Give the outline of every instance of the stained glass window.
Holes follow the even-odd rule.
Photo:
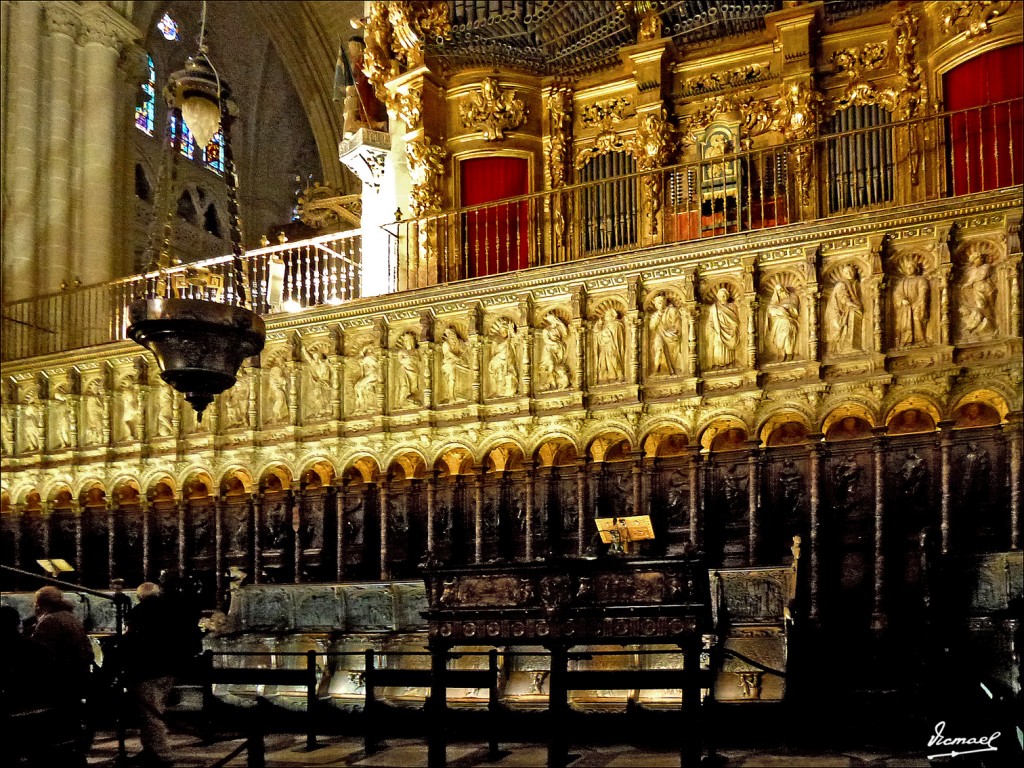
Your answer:
[[[135,126],[149,136],[153,136],[155,116],[155,66],[152,56],[147,56],[148,62],[148,80],[142,85],[143,97],[142,103],[136,106],[135,113]]]
[[[223,175],[224,171],[224,149],[225,149],[223,129],[219,129],[213,137],[209,145],[205,148],[203,160],[208,168],[219,175]]]
[[[175,41],[180,39],[177,24],[166,12],[156,26],[166,40],[171,41]]]
[[[181,121],[183,131],[180,148],[180,153],[190,160],[194,158],[195,152],[195,143],[190,131],[184,121]],[[178,115],[172,115],[170,125],[170,140],[172,145],[177,134],[178,124],[180,119]]]

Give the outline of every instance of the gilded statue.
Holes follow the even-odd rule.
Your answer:
[[[264,400],[264,424],[274,424],[287,421],[288,417],[288,404],[289,386],[287,374],[278,362],[267,369],[264,380],[266,386]]]
[[[249,426],[249,403],[250,387],[247,369],[243,367],[238,372],[235,384],[225,392],[224,427],[228,429]]]
[[[312,418],[330,416],[332,405],[331,368],[329,356],[323,344],[313,344],[308,348],[304,346],[300,347],[300,353],[305,364],[305,368],[309,389],[307,395],[303,398],[307,408],[307,417]]]
[[[681,347],[683,340],[681,315],[678,309],[662,292],[652,298],[653,309],[648,320],[650,353],[650,375],[675,375],[680,372]]]
[[[454,327],[450,326],[442,333],[440,345],[441,357],[441,381],[445,387],[439,393],[439,403],[449,403],[468,399],[468,394],[471,384],[472,370],[468,360],[468,355],[466,345]]]
[[[594,327],[596,342],[597,370],[596,374],[597,382],[601,384],[622,381],[625,375],[624,363],[625,349],[625,325],[615,307],[609,306],[595,323]]]
[[[362,413],[377,410],[377,390],[380,379],[380,363],[373,345],[368,343],[361,351],[359,362],[359,376],[354,384],[355,404],[355,412]]]
[[[736,362],[736,351],[739,341],[740,318],[738,309],[727,287],[721,285],[716,291],[708,310],[708,318],[707,339],[709,347],[709,363],[712,368],[728,367]]]
[[[92,445],[101,443],[103,438],[104,410],[102,396],[102,382],[98,379],[93,379],[88,384],[82,398],[83,422],[83,427],[81,436],[83,445]]]
[[[42,419],[41,408],[34,391],[30,390],[25,393],[22,405],[22,447],[25,452],[31,452],[40,450],[41,446]]]
[[[827,301],[824,314],[824,333],[831,354],[844,354],[861,350],[861,334],[860,330],[864,312],[856,269],[852,264],[844,264],[839,268],[837,278]]]
[[[569,370],[566,361],[567,352],[568,326],[552,310],[544,314],[543,325],[539,333],[541,343],[539,364],[538,368],[542,378],[541,388],[545,390],[566,389],[569,385]]]
[[[400,407],[413,407],[421,404],[420,381],[421,366],[416,337],[413,332],[406,332],[400,336],[395,354],[396,365],[395,398],[395,406]]]
[[[767,307],[767,337],[768,345],[781,361],[786,362],[793,360],[795,356],[796,342],[799,326],[799,309],[797,300],[787,288],[779,281],[775,285]]]
[[[495,322],[492,328],[490,336],[491,346],[488,368],[491,388],[491,396],[500,397],[509,397],[518,393],[518,362],[516,358],[516,327],[512,320],[503,316]]]
[[[906,257],[899,262],[900,276],[895,285],[892,298],[895,317],[896,346],[900,348],[907,347],[927,342],[927,328],[929,316],[928,297],[929,282],[927,278],[920,274],[921,270],[920,264],[913,257]]]
[[[156,425],[156,433],[158,437],[170,437],[174,432],[172,416],[171,388],[159,381],[151,390],[153,394]]]
[[[505,131],[516,129],[525,123],[528,110],[523,101],[519,99],[515,90],[501,88],[494,77],[483,78],[480,90],[475,92],[459,108],[459,113],[464,129],[481,131],[485,141],[503,140]]]
[[[992,268],[987,262],[984,253],[976,243],[967,248],[967,263],[964,269],[959,290],[960,296],[959,313],[961,321],[961,327],[965,336],[975,338],[991,336],[996,332],[995,306],[996,286],[992,273]]]
[[[134,441],[139,439],[139,418],[140,412],[138,402],[138,394],[133,376],[129,375],[123,378],[119,390],[121,413],[121,418],[117,423],[118,435],[117,440],[123,440]]]

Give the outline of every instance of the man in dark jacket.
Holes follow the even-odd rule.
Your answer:
[[[142,765],[159,766],[172,766],[172,757],[164,715],[169,695],[174,685],[175,677],[181,668],[186,644],[182,642],[186,628],[181,627],[162,596],[159,585],[146,581],[137,588],[139,602],[127,615],[127,629],[122,642],[122,661],[126,686],[138,709],[140,720],[140,739],[144,748],[138,760]]]

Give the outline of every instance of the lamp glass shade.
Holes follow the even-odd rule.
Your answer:
[[[181,108],[182,116],[198,146],[203,149],[207,147],[220,126],[220,108],[217,103],[202,95],[190,95],[182,101]]]

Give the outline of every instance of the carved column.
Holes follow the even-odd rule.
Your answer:
[[[937,271],[937,279],[939,282],[939,341],[940,345],[949,345],[951,336],[950,331],[950,305],[949,296],[951,264],[942,264]]]
[[[819,622],[819,602],[822,559],[820,549],[822,541],[820,533],[821,507],[822,445],[823,434],[818,433],[808,435],[809,445],[809,519],[810,553],[809,602],[809,618],[812,624]]]
[[[115,560],[115,543],[116,523],[115,508],[112,502],[108,499],[106,503],[107,543],[108,566],[107,579],[108,587],[111,583],[117,574],[117,564]]]
[[[872,629],[877,632],[885,629],[887,621],[885,610],[885,532],[884,524],[885,500],[885,436],[886,426],[873,428],[874,437],[872,447],[874,490],[874,593],[872,620]]]
[[[289,504],[290,522],[293,533],[293,583],[298,584],[302,583],[302,548],[299,534],[302,516],[309,511],[304,504],[306,497],[305,487],[301,487],[299,491],[289,493],[290,505]]]
[[[760,492],[759,479],[760,475],[759,466],[761,459],[759,440],[751,440],[747,458],[748,486],[748,563],[752,566],[758,564],[758,552],[760,545],[759,512],[759,502]]]
[[[78,501],[72,501],[71,509],[74,523],[75,555],[75,572],[72,579],[77,583],[81,583],[82,579],[82,571],[84,559],[83,546],[83,519],[84,509]]]
[[[483,517],[484,495],[484,478],[486,471],[486,466],[478,466],[474,472],[474,563],[481,563],[483,559],[483,534],[484,526]]]
[[[189,503],[183,492],[183,496],[177,507],[177,520],[178,554],[177,563],[179,575],[185,575],[186,555],[186,516]]]
[[[694,551],[699,551],[703,545],[701,533],[701,485],[700,480],[701,448],[699,444],[687,447],[687,461],[689,502],[689,533],[691,545]]]
[[[385,580],[390,579],[389,527],[388,504],[388,497],[389,491],[387,479],[383,474],[379,481],[378,490],[380,537],[380,579]]]
[[[577,471],[577,545],[576,552],[578,556],[583,554],[585,549],[584,541],[585,537],[587,514],[587,463],[587,459],[578,459],[576,463]],[[596,480],[598,474],[603,471],[603,462],[594,466],[593,476]],[[595,501],[598,495],[594,493],[592,497]]]
[[[224,577],[225,573],[224,550],[224,541],[223,521],[226,504],[225,497],[217,495],[214,499],[214,543],[215,547],[214,558],[216,605],[219,610],[225,610],[224,597]]]
[[[551,501],[551,488],[553,468],[549,466],[539,467],[540,485],[540,498],[543,499],[545,522],[542,540],[541,554],[544,558],[554,556],[558,553],[553,541],[553,533]]]
[[[152,580],[151,563],[151,509],[148,499],[141,495],[139,502],[139,509],[141,517],[142,527],[142,560],[143,576],[144,580],[148,581]]]
[[[253,493],[248,500],[249,510],[248,518],[253,532],[253,583],[258,584],[262,583],[262,522],[264,497],[262,493]]]
[[[746,324],[747,334],[747,359],[749,369],[755,370],[758,364],[757,355],[757,344],[756,321],[759,303],[756,293],[752,293],[748,295],[747,310],[747,320]]]
[[[1010,521],[1011,526],[1010,545],[1011,550],[1018,550],[1022,548],[1020,527],[1022,468],[1022,460],[1021,429],[1024,422],[1024,414],[1017,412],[1007,416],[1008,423],[1002,428],[1006,431],[1009,450]]]
[[[944,555],[949,554],[951,546],[951,526],[952,508],[951,475],[952,429],[956,421],[948,420],[938,422],[940,447],[940,491],[941,495],[940,512],[941,547]]]
[[[525,545],[525,552],[524,556],[526,561],[532,560],[534,555],[534,521],[535,487],[534,475],[536,464],[533,460],[527,459],[523,462],[525,489],[524,529]]]
[[[427,551],[428,559],[433,559],[436,547],[436,493],[438,477],[438,471],[435,469],[430,472],[426,478],[427,532]]]
[[[345,576],[345,560],[346,554],[345,531],[345,513],[346,489],[343,478],[336,478],[334,500],[335,506],[336,528],[336,581],[343,581]]]
[[[633,461],[631,469],[632,481],[632,495],[633,515],[638,515],[647,514],[650,506],[643,503],[643,450],[633,452]]]

